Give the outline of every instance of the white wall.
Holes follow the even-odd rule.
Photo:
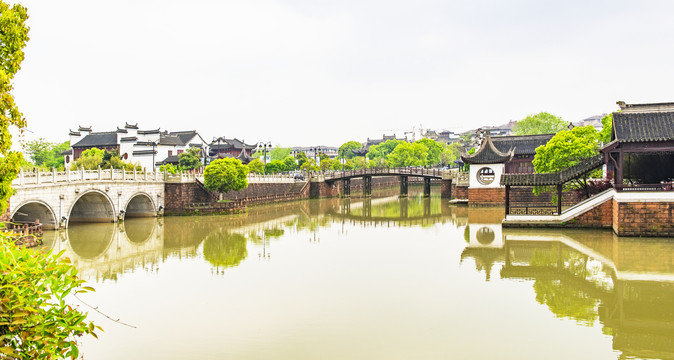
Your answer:
[[[469,188],[500,188],[500,178],[503,173],[505,168],[505,164],[470,164],[470,171]],[[493,182],[487,185],[480,184],[477,178],[478,171],[484,167],[488,167],[492,169],[495,174],[495,178]]]

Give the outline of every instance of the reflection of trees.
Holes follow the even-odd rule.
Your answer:
[[[204,239],[203,250],[205,260],[214,266],[227,268],[238,266],[247,256],[246,236],[236,233],[222,232],[215,232]]]
[[[534,283],[534,289],[536,293],[536,301],[547,306],[556,316],[574,319],[588,326],[593,324],[598,317],[597,308],[599,300],[586,292],[583,287],[573,286],[566,281],[569,276],[575,278],[586,279],[588,274],[587,263],[587,256],[562,250],[561,255],[556,252],[542,251],[535,249],[531,262],[532,266],[545,267],[558,270],[562,276],[538,276]]]

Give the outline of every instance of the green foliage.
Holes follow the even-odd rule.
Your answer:
[[[613,118],[612,113],[610,113],[602,118],[601,122],[603,127],[601,131],[599,133],[599,140],[605,144],[609,143],[611,141],[612,129]]]
[[[353,159],[348,159],[350,160],[346,160],[342,167],[343,170],[352,170],[356,168],[356,165]]]
[[[350,160],[353,164],[353,169],[364,169],[368,167],[368,165],[367,161],[365,157],[356,157],[347,161],[347,164]]]
[[[447,166],[452,165],[454,161],[460,157],[461,144],[457,142],[449,145],[444,145],[442,153],[440,155],[440,164],[443,166]]]
[[[255,158],[247,164],[247,166],[249,170],[249,172],[253,173],[260,174],[264,172],[264,163],[257,158]]]
[[[291,156],[287,156],[287,157],[283,159],[283,162],[285,167],[285,171],[292,171],[296,170],[297,166],[296,161],[295,163],[295,158]]]
[[[103,162],[103,158],[105,154],[105,151],[94,147],[83,151],[79,158],[73,163],[72,168],[73,170],[78,169],[83,167],[86,170],[94,170],[98,168]]]
[[[296,155],[297,167],[301,167],[308,159],[308,158],[304,152],[300,152]]]
[[[189,170],[198,169],[203,166],[201,159],[201,148],[190,148],[186,151],[185,151],[178,155],[179,161],[179,166],[181,170]]]
[[[413,144],[421,144],[425,146],[428,150],[428,155],[426,160],[423,165],[434,166],[441,164],[441,156],[447,145],[434,140],[424,138],[417,141]]]
[[[236,233],[218,232],[208,236],[204,241],[203,249],[204,259],[214,266],[227,268],[238,266],[247,256],[247,241],[244,235]]]
[[[311,159],[307,158],[307,159],[300,167],[301,170],[306,171],[317,171],[320,169],[319,168],[314,159]]]
[[[425,165],[428,157],[428,148],[422,143],[416,142],[412,144],[405,142],[401,142],[387,157],[387,159],[389,166],[394,167],[421,166]]]
[[[42,137],[40,139],[27,142],[24,146],[25,151],[30,154],[31,159],[35,165],[47,169],[55,168],[60,170],[64,168],[64,157],[61,152],[70,148],[69,140],[59,144],[45,141]]]
[[[177,168],[175,165],[171,164],[160,165],[159,170],[161,173],[166,172],[170,174],[176,174],[177,172]]]
[[[598,154],[599,144],[599,135],[594,127],[589,125],[582,127],[576,127],[571,130],[565,130],[558,133],[545,145],[539,146],[536,150],[536,154],[533,161],[534,168],[537,173],[550,173],[560,171],[577,164],[581,161]],[[589,176],[587,174],[575,180],[570,185],[571,188],[581,188],[585,190],[587,196],[587,180]],[[539,194],[545,188],[535,187],[534,193]]]
[[[368,151],[367,156],[370,161],[370,167],[383,167],[388,166],[386,159],[389,154],[400,144],[406,142],[401,140],[388,140],[378,145],[371,145]]]
[[[77,358],[79,353],[75,337],[87,334],[96,335],[94,331],[101,328],[86,320],[86,314],[67,304],[65,298],[70,295],[94,290],[83,286],[84,282],[77,277],[77,270],[66,260],[57,260],[62,254],[52,255],[14,245],[13,242],[0,235],[0,286],[0,354],[0,358],[8,357],[18,359],[50,359],[66,357]]]
[[[353,153],[353,150],[359,149],[362,147],[361,143],[360,143],[356,141],[348,141],[340,146],[338,150],[338,153],[340,158],[351,159],[355,157],[357,156]]]
[[[272,161],[276,160],[281,161],[290,155],[291,149],[290,147],[286,148],[279,146],[281,145],[276,145],[276,147],[272,148],[270,152],[270,156]]]
[[[285,164],[283,161],[277,160],[273,160],[266,164],[264,168],[264,172],[268,174],[273,174],[283,172],[285,171]]]
[[[28,28],[25,23],[28,17],[26,8],[18,4],[10,6],[4,2],[0,1],[0,49],[0,214],[5,212],[7,205],[7,201],[12,194],[11,182],[16,176],[23,159],[21,153],[11,151],[12,140],[9,130],[13,125],[22,131],[26,124],[22,114],[16,105],[13,96],[10,92],[12,88],[12,81],[24,58],[23,48],[28,40]]]
[[[513,128],[514,135],[525,135],[548,134],[552,134],[567,129],[568,124],[563,121],[562,118],[545,112],[542,112],[537,114],[528,116],[524,119],[517,122]]]
[[[240,190],[247,187],[248,183],[247,181],[248,167],[243,165],[239,159],[231,158],[226,158],[224,159],[217,159],[210,163],[204,170],[204,184],[206,188],[212,191],[222,192],[235,191]]]
[[[320,169],[323,171],[341,169],[341,165],[338,160],[334,159],[331,159],[328,157],[329,158],[321,159],[320,165]],[[336,169],[334,168],[337,167]]]

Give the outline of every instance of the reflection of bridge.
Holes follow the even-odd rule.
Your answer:
[[[324,181],[330,184],[336,182],[341,182],[341,194],[344,198],[350,196],[351,179],[356,178],[363,178],[363,196],[371,196],[372,181],[372,177],[381,176],[398,176],[400,180],[400,196],[408,196],[409,178],[412,177],[423,178],[424,184],[424,196],[430,196],[431,182],[432,179],[440,180],[447,179],[451,185],[451,180],[452,172],[435,169],[411,168],[370,168],[366,169],[351,170],[330,172],[313,177],[312,180]]]
[[[421,215],[409,215],[409,199],[406,198],[390,197],[372,200],[368,198],[354,204],[348,199],[343,199],[340,203],[339,212],[331,209],[326,214],[335,219],[348,220],[352,222],[364,223],[380,225],[391,225],[391,224],[404,226],[421,225],[428,225],[436,223],[440,220],[448,216],[441,213],[431,214],[431,198],[423,198],[423,211]],[[382,205],[399,201],[399,216],[389,216],[373,215],[372,210],[373,206]],[[360,214],[353,213],[353,210],[360,210]]]

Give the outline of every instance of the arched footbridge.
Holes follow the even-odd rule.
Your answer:
[[[25,173],[21,172],[12,184],[14,191],[9,203],[9,213],[13,221],[24,223],[39,221],[45,229],[53,229],[80,222],[115,222],[126,217],[155,217],[164,205],[164,174],[132,172],[119,170],[79,170],[77,171]]]

